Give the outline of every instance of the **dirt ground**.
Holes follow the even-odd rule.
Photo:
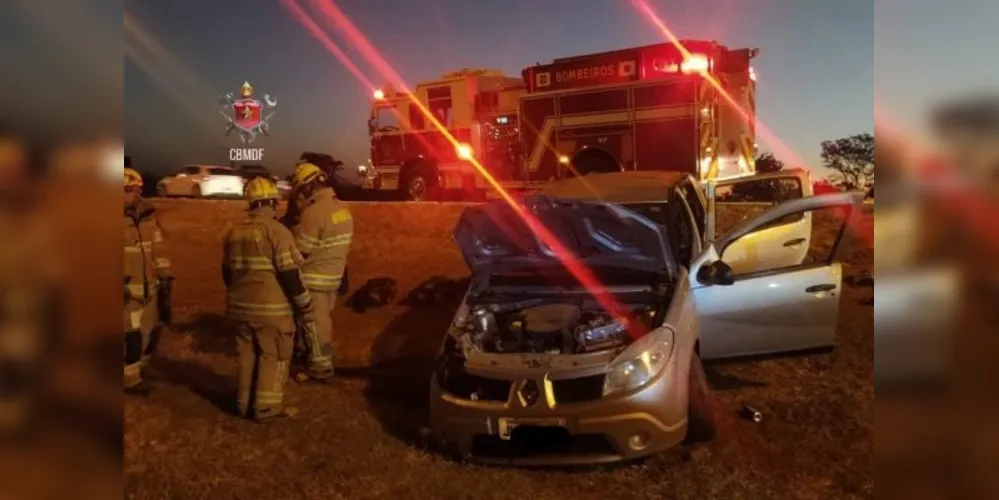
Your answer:
[[[240,499],[435,498],[623,499],[628,498],[874,498],[873,287],[844,285],[837,351],[823,356],[708,367],[719,431],[716,441],[693,449],[682,447],[637,463],[609,467],[570,469],[493,468],[459,464],[420,447],[416,438],[425,410],[429,363],[453,314],[453,306],[421,307],[396,304],[359,313],[340,306],[334,315],[335,343],[342,375],[330,386],[288,384],[288,403],[302,409],[296,419],[266,427],[231,416],[236,368],[233,334],[223,315],[224,294],[219,272],[220,238],[226,225],[242,216],[243,203],[186,200],[157,202],[171,246],[176,275],[176,324],[153,365],[163,383],[151,397],[125,402],[125,497],[144,499],[236,498]],[[399,300],[435,274],[460,279],[468,271],[449,235],[461,206],[456,204],[374,204],[352,203],[356,227],[349,263],[352,289],[380,276],[398,280]],[[858,248],[849,254],[844,275],[849,277],[872,266],[873,250]],[[747,402],[763,412],[764,420],[757,425],[741,419],[736,411]]]

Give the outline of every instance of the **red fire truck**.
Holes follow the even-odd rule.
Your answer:
[[[408,95],[386,88],[376,90],[369,126],[371,141],[371,164],[361,168],[366,188],[398,190],[408,199],[430,199],[443,188],[482,193],[489,185],[468,159],[474,158],[507,189],[528,189],[568,176],[623,170],[671,170],[691,172],[703,179],[749,174],[755,170],[755,77],[749,61],[758,54],[756,49],[730,49],[712,41],[681,41],[690,56],[685,58],[675,45],[668,43],[560,59],[523,69],[522,78],[512,78],[496,70],[468,69],[446,74],[441,79],[417,84],[413,94],[459,142],[457,147],[434,126]],[[742,109],[735,109],[709,80],[713,78]]]

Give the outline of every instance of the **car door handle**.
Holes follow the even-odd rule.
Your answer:
[[[788,247],[792,247],[800,245],[808,241],[804,238],[795,238],[784,242],[783,246]]]
[[[805,289],[806,293],[815,293],[833,291],[838,287],[834,284],[820,284],[818,285],[814,285],[809,287]]]

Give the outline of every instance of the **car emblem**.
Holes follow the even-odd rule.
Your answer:
[[[536,381],[532,380],[528,380],[523,383],[518,393],[521,401],[524,407],[532,407],[537,401],[541,391]]]

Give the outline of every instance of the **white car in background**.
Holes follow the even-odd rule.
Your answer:
[[[181,196],[202,197],[242,197],[245,181],[244,177],[229,167],[208,165],[187,165],[160,180],[157,185],[157,195],[163,197]]]

